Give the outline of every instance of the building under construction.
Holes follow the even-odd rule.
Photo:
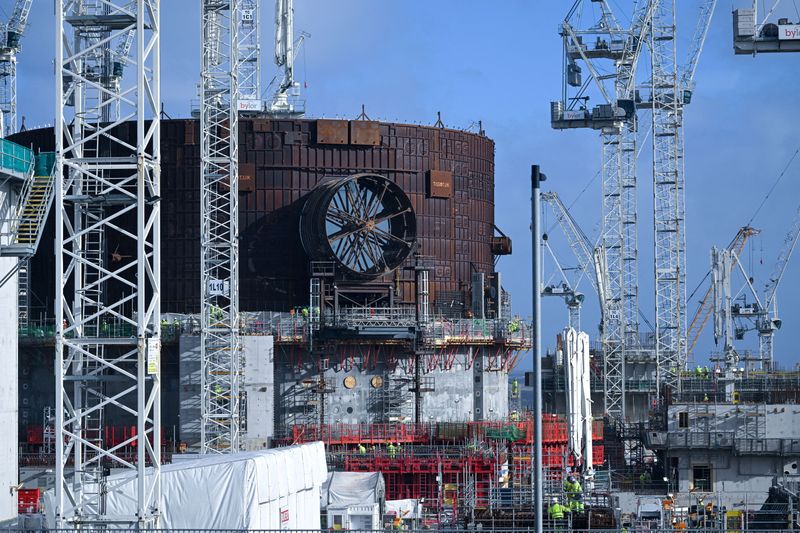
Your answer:
[[[568,306],[570,322],[542,363],[544,388],[544,415],[531,414],[513,372],[520,355],[534,347],[530,322],[516,315],[497,263],[512,252],[512,242],[495,223],[494,143],[478,126],[478,133],[428,126],[357,120],[306,119],[293,69],[295,46],[292,0],[277,1],[275,55],[284,75],[271,101],[261,101],[258,1],[202,1],[201,103],[191,119],[165,119],[160,108],[159,0],[57,3],[56,127],[23,131],[2,142],[2,200],[8,212],[0,252],[17,286],[0,284],[5,299],[18,301],[19,347],[19,477],[2,468],[3,479],[19,479],[19,511],[32,516],[41,510],[38,489],[49,489],[45,506],[54,527],[125,524],[148,529],[173,518],[162,507],[196,460],[205,467],[252,468],[247,488],[265,507],[262,521],[239,512],[237,529],[307,523],[316,530],[316,502],[324,481],[322,441],[329,471],[380,475],[375,505],[328,509],[331,529],[381,529],[385,502],[413,501],[408,526],[521,530],[536,525],[535,479],[541,480],[551,529],[777,530],[798,528],[800,378],[773,365],[772,337],[781,326],[774,295],[800,235],[799,213],[764,292],[733,302],[732,273],[752,228],[744,226],[725,251],[714,249],[709,288],[693,320],[687,321],[683,117],[692,99],[693,79],[716,2],[702,1],[687,65],[676,65],[676,2],[636,2],[626,28],[605,0],[576,0],[559,27],[563,50],[563,95],[550,106],[553,129],[597,129],[602,140],[602,220],[598,242],[589,240],[555,193],[545,194],[579,264],[571,269],[557,265],[564,282],[535,288],[536,296],[560,296]],[[639,307],[637,154],[642,111],[650,112],[653,150],[654,326]],[[797,50],[798,26],[785,19],[759,25],[755,7],[734,13],[736,53]],[[583,296],[565,271],[589,279],[599,299],[601,322],[596,343],[578,328]],[[710,316],[724,350],[707,366],[688,371],[689,355]],[[7,54],[0,57],[0,70],[14,64],[31,1],[20,1],[6,28]],[[753,357],[735,346],[750,329],[759,332],[759,353]],[[0,108],[16,130],[16,102],[0,84]],[[135,84],[121,84],[130,53],[139,67]],[[650,53],[650,80],[636,79],[642,53]],[[9,309],[4,307],[0,341],[14,336]],[[373,517],[357,528],[334,512]],[[533,468],[536,445],[543,446],[543,471]],[[39,241],[54,243],[54,254],[37,252]],[[589,107],[590,86],[605,99]],[[541,442],[534,442],[534,427],[541,421]]]

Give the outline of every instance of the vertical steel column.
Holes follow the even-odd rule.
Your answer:
[[[160,0],[106,0],[99,2],[56,0],[55,96],[56,112],[55,241],[56,273],[55,317],[56,327],[55,519],[59,527],[116,523],[140,529],[158,527],[160,498],[160,213]],[[136,81],[112,96],[98,82],[98,50],[121,40],[131,31],[136,31]],[[108,407],[135,416],[137,433],[121,443],[107,444],[103,438],[103,413]],[[106,496],[123,488],[128,495],[135,486],[135,508],[130,515],[107,510]],[[113,238],[121,250],[131,252],[112,264],[105,261],[105,238]],[[111,105],[123,110],[120,119],[111,123],[99,121]],[[110,482],[104,473],[110,468],[128,470],[130,476]],[[65,477],[65,467],[72,457],[75,475],[69,484]],[[135,121],[137,131],[133,140],[121,122]],[[136,459],[130,457],[129,449],[136,449]],[[97,35],[104,35],[105,43],[97,42]]]
[[[675,0],[650,0],[656,5],[650,37],[652,79],[651,83],[652,99],[653,167],[654,257],[656,332],[656,358],[660,375],[659,383],[672,388],[677,388],[681,369],[685,364],[685,276],[684,185],[682,144],[681,140],[683,103],[678,81],[676,50],[676,33]]]
[[[541,304],[542,264],[540,238],[541,240],[540,215],[540,182],[546,180],[545,174],[540,173],[539,165],[533,165],[531,176],[532,198],[532,281],[533,300],[532,304],[534,317],[532,326],[534,331],[533,369],[534,385],[534,464],[533,468],[534,478],[534,497],[535,531],[539,533],[543,532],[543,484],[542,441],[543,434],[542,423],[543,400],[542,395],[542,371],[541,360],[542,356],[541,337]]]
[[[239,327],[238,270],[238,87],[237,78],[239,66],[238,45],[239,0],[200,0],[202,9],[201,136],[201,365],[202,392],[201,415],[201,453],[224,453],[240,450],[240,398],[241,348]]]

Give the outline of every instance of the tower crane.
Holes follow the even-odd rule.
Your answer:
[[[4,41],[0,47],[0,110],[3,114],[3,135],[7,136],[16,132],[18,127],[17,110],[17,56],[21,49],[21,41],[27,26],[28,19],[33,0],[16,0],[12,14],[5,26]]]
[[[52,509],[57,528],[101,529],[113,524],[123,529],[157,529],[161,508],[160,284],[161,280],[160,213],[160,0],[104,0],[95,2],[55,0],[55,113],[55,284],[55,488]],[[132,30],[135,34],[135,83],[120,94],[109,93],[98,77],[107,65],[107,51],[127,38]],[[127,412],[137,429],[121,443],[106,441],[105,411]],[[106,499],[124,484],[137,487],[125,514],[110,512]],[[105,241],[110,235],[134,252],[112,263],[105,260]],[[122,116],[131,118],[135,133],[103,120],[106,108],[116,105],[118,99]],[[107,476],[112,468],[122,473],[115,481]],[[121,217],[136,222],[130,227],[120,226]],[[114,291],[103,290],[112,281],[119,287]]]
[[[562,99],[551,103],[551,126],[556,129],[587,128],[600,130],[602,143],[602,220],[600,244],[604,253],[595,260],[603,266],[603,305],[603,323],[601,339],[603,348],[605,412],[620,419],[625,417],[624,382],[626,351],[638,346],[638,276],[636,146],[637,142],[636,94],[636,71],[656,7],[654,2],[638,2],[630,28],[622,28],[606,0],[576,0],[562,23],[560,32],[564,49],[564,67]],[[589,27],[580,29],[583,8],[593,12],[599,8],[599,15]],[[590,109],[588,92],[593,82],[604,102]],[[583,82],[581,64],[589,70],[590,79]]]
[[[276,0],[275,25],[275,43],[274,60],[276,65],[282,69],[282,77],[267,107],[267,113],[274,116],[289,117],[298,117],[305,114],[305,102],[299,99],[299,85],[294,78],[294,65],[296,54],[309,35],[303,31],[295,41],[294,34],[294,17],[293,0]]]
[[[201,405],[201,453],[223,453],[239,451],[240,445],[241,397],[240,393],[241,343],[239,326],[238,132],[238,93],[240,0],[200,0],[202,27],[202,51],[200,128],[201,132]]]
[[[767,362],[771,367],[773,363],[773,340],[774,334],[781,326],[781,321],[778,317],[777,306],[777,289],[786,271],[787,266],[796,247],[800,236],[800,208],[798,208],[789,230],[784,237],[784,242],[773,270],[766,284],[763,295],[763,308],[765,312],[759,315],[756,321],[756,327],[759,337],[759,350],[762,361]]]
[[[733,14],[733,42],[735,54],[740,55],[754,55],[758,53],[800,52],[800,21],[793,22],[786,18],[779,18],[774,22],[773,16],[781,4],[781,0],[773,0],[770,8],[762,18],[759,17],[758,0],[752,0],[752,5],[748,8],[734,9]]]
[[[605,316],[608,305],[604,288],[606,283],[603,279],[605,275],[600,258],[603,254],[601,247],[594,247],[590,240],[579,226],[556,192],[542,192],[541,197],[542,204],[550,207],[578,262],[576,270],[579,274],[578,279],[574,280],[567,279],[559,265],[562,275],[563,283],[559,285],[551,285],[543,288],[542,295],[547,296],[559,296],[564,298],[570,313],[570,326],[578,329],[580,307],[583,301],[583,295],[576,291],[580,278],[587,277],[599,298],[602,321]],[[548,236],[543,236],[544,243],[550,249]],[[551,250],[554,260],[556,255]]]
[[[800,209],[799,207],[789,229],[784,238],[784,242],[772,271],[765,285],[763,292],[760,296],[752,284],[752,280],[739,260],[739,255],[734,249],[722,250],[712,249],[713,303],[715,322],[715,337],[724,339],[723,350],[726,362],[729,366],[739,360],[732,344],[735,338],[741,340],[748,329],[755,329],[759,337],[759,361],[771,369],[773,361],[773,342],[775,332],[780,329],[782,322],[778,316],[777,301],[777,289],[786,271],[789,262],[800,237]],[[749,304],[745,298],[743,303],[733,303],[734,299],[731,295],[731,271],[734,266],[738,266],[746,285],[745,289],[752,299]],[[734,321],[739,323],[746,321],[752,323],[752,328],[734,325]]]
[[[715,309],[713,297],[714,285],[712,282],[709,286],[699,304],[689,324],[687,332],[687,354],[690,355],[693,351],[705,327],[712,315]],[[740,257],[743,250],[749,238],[758,235],[760,231],[749,226],[744,226],[738,230],[737,234],[724,250],[726,250],[734,253],[736,257]]]
[[[772,23],[772,17],[782,0],[775,0],[763,18],[759,20],[757,0],[753,0],[750,8],[733,10],[734,24],[734,50],[737,55],[745,54],[795,52],[800,52],[800,21],[793,23],[786,18],[780,18]],[[786,235],[774,269],[767,282],[760,311],[755,320],[755,327],[759,335],[759,352],[762,361],[768,361],[771,366],[773,362],[773,334],[781,327],[781,322],[777,315],[777,302],[776,298],[777,288],[784,274],[800,234],[800,209],[799,209]]]

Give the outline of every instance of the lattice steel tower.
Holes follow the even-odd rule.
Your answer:
[[[240,0],[238,27],[238,35],[239,73],[238,77],[239,109],[243,111],[263,111],[263,105],[261,91],[261,53],[260,30],[260,0]]]
[[[674,389],[678,386],[680,371],[685,365],[686,350],[685,275],[685,210],[682,129],[684,94],[680,85],[677,65],[675,0],[650,0],[655,7],[649,42],[651,57],[652,78],[651,83],[653,154],[654,264],[655,285],[656,337],[656,355],[659,372],[658,382]]]
[[[200,0],[202,8],[201,137],[201,321],[201,373],[202,377],[201,430],[201,453],[222,453],[240,450],[240,394],[241,348],[239,328],[238,283],[238,82],[239,65],[238,52],[239,0]]]
[[[624,385],[626,351],[638,346],[638,280],[636,152],[637,128],[635,93],[636,69],[649,23],[650,10],[647,2],[641,3],[634,14],[634,22],[630,28],[621,28],[606,0],[594,1],[576,0],[562,25],[561,33],[565,49],[564,80],[562,101],[553,103],[551,122],[556,129],[589,128],[602,131],[602,225],[600,243],[595,262],[599,282],[598,290],[601,303],[605,412],[616,417],[624,417]],[[592,109],[588,108],[588,90],[592,80],[605,101]],[[589,11],[599,13],[588,28],[579,29],[581,12],[588,5]],[[581,64],[589,70],[590,80],[583,82]],[[600,66],[599,61],[611,62],[611,66]],[[593,38],[595,43],[583,42]],[[567,91],[574,87],[572,95]]]
[[[55,138],[56,142],[55,221],[56,282],[55,311],[56,330],[55,513],[58,527],[112,523],[157,528],[160,500],[160,254],[160,0],[56,0]],[[110,48],[125,39],[130,30],[135,31],[135,81],[111,95],[100,81],[107,73]],[[136,418],[136,434],[117,444],[104,442],[104,411],[126,412]],[[135,484],[135,507],[128,516],[107,512],[105,497],[123,484]],[[135,123],[135,139],[132,143],[127,129],[102,120],[118,105],[123,120]],[[131,474],[122,481],[107,481],[108,468],[127,470]],[[124,254],[110,262],[107,242],[112,242]],[[64,469],[72,461],[75,476],[67,480]]]
[[[31,7],[32,0],[15,0],[13,13],[2,29],[2,43],[0,43],[0,109],[3,115],[3,128],[2,135],[7,136],[16,133],[18,126],[17,103],[17,56],[21,49],[21,40],[25,31]]]

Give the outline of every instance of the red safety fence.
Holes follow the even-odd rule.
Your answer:
[[[504,440],[517,443],[533,443],[533,419],[513,422],[499,421],[422,423],[418,424],[348,424],[296,425],[292,427],[290,439],[292,444],[320,440],[330,445],[385,444],[389,442],[411,444],[442,443],[461,443],[472,440]],[[566,445],[569,439],[567,425],[563,417],[556,415],[544,415],[542,420],[543,444]],[[603,439],[603,420],[595,420],[593,424],[593,440],[600,443]]]

